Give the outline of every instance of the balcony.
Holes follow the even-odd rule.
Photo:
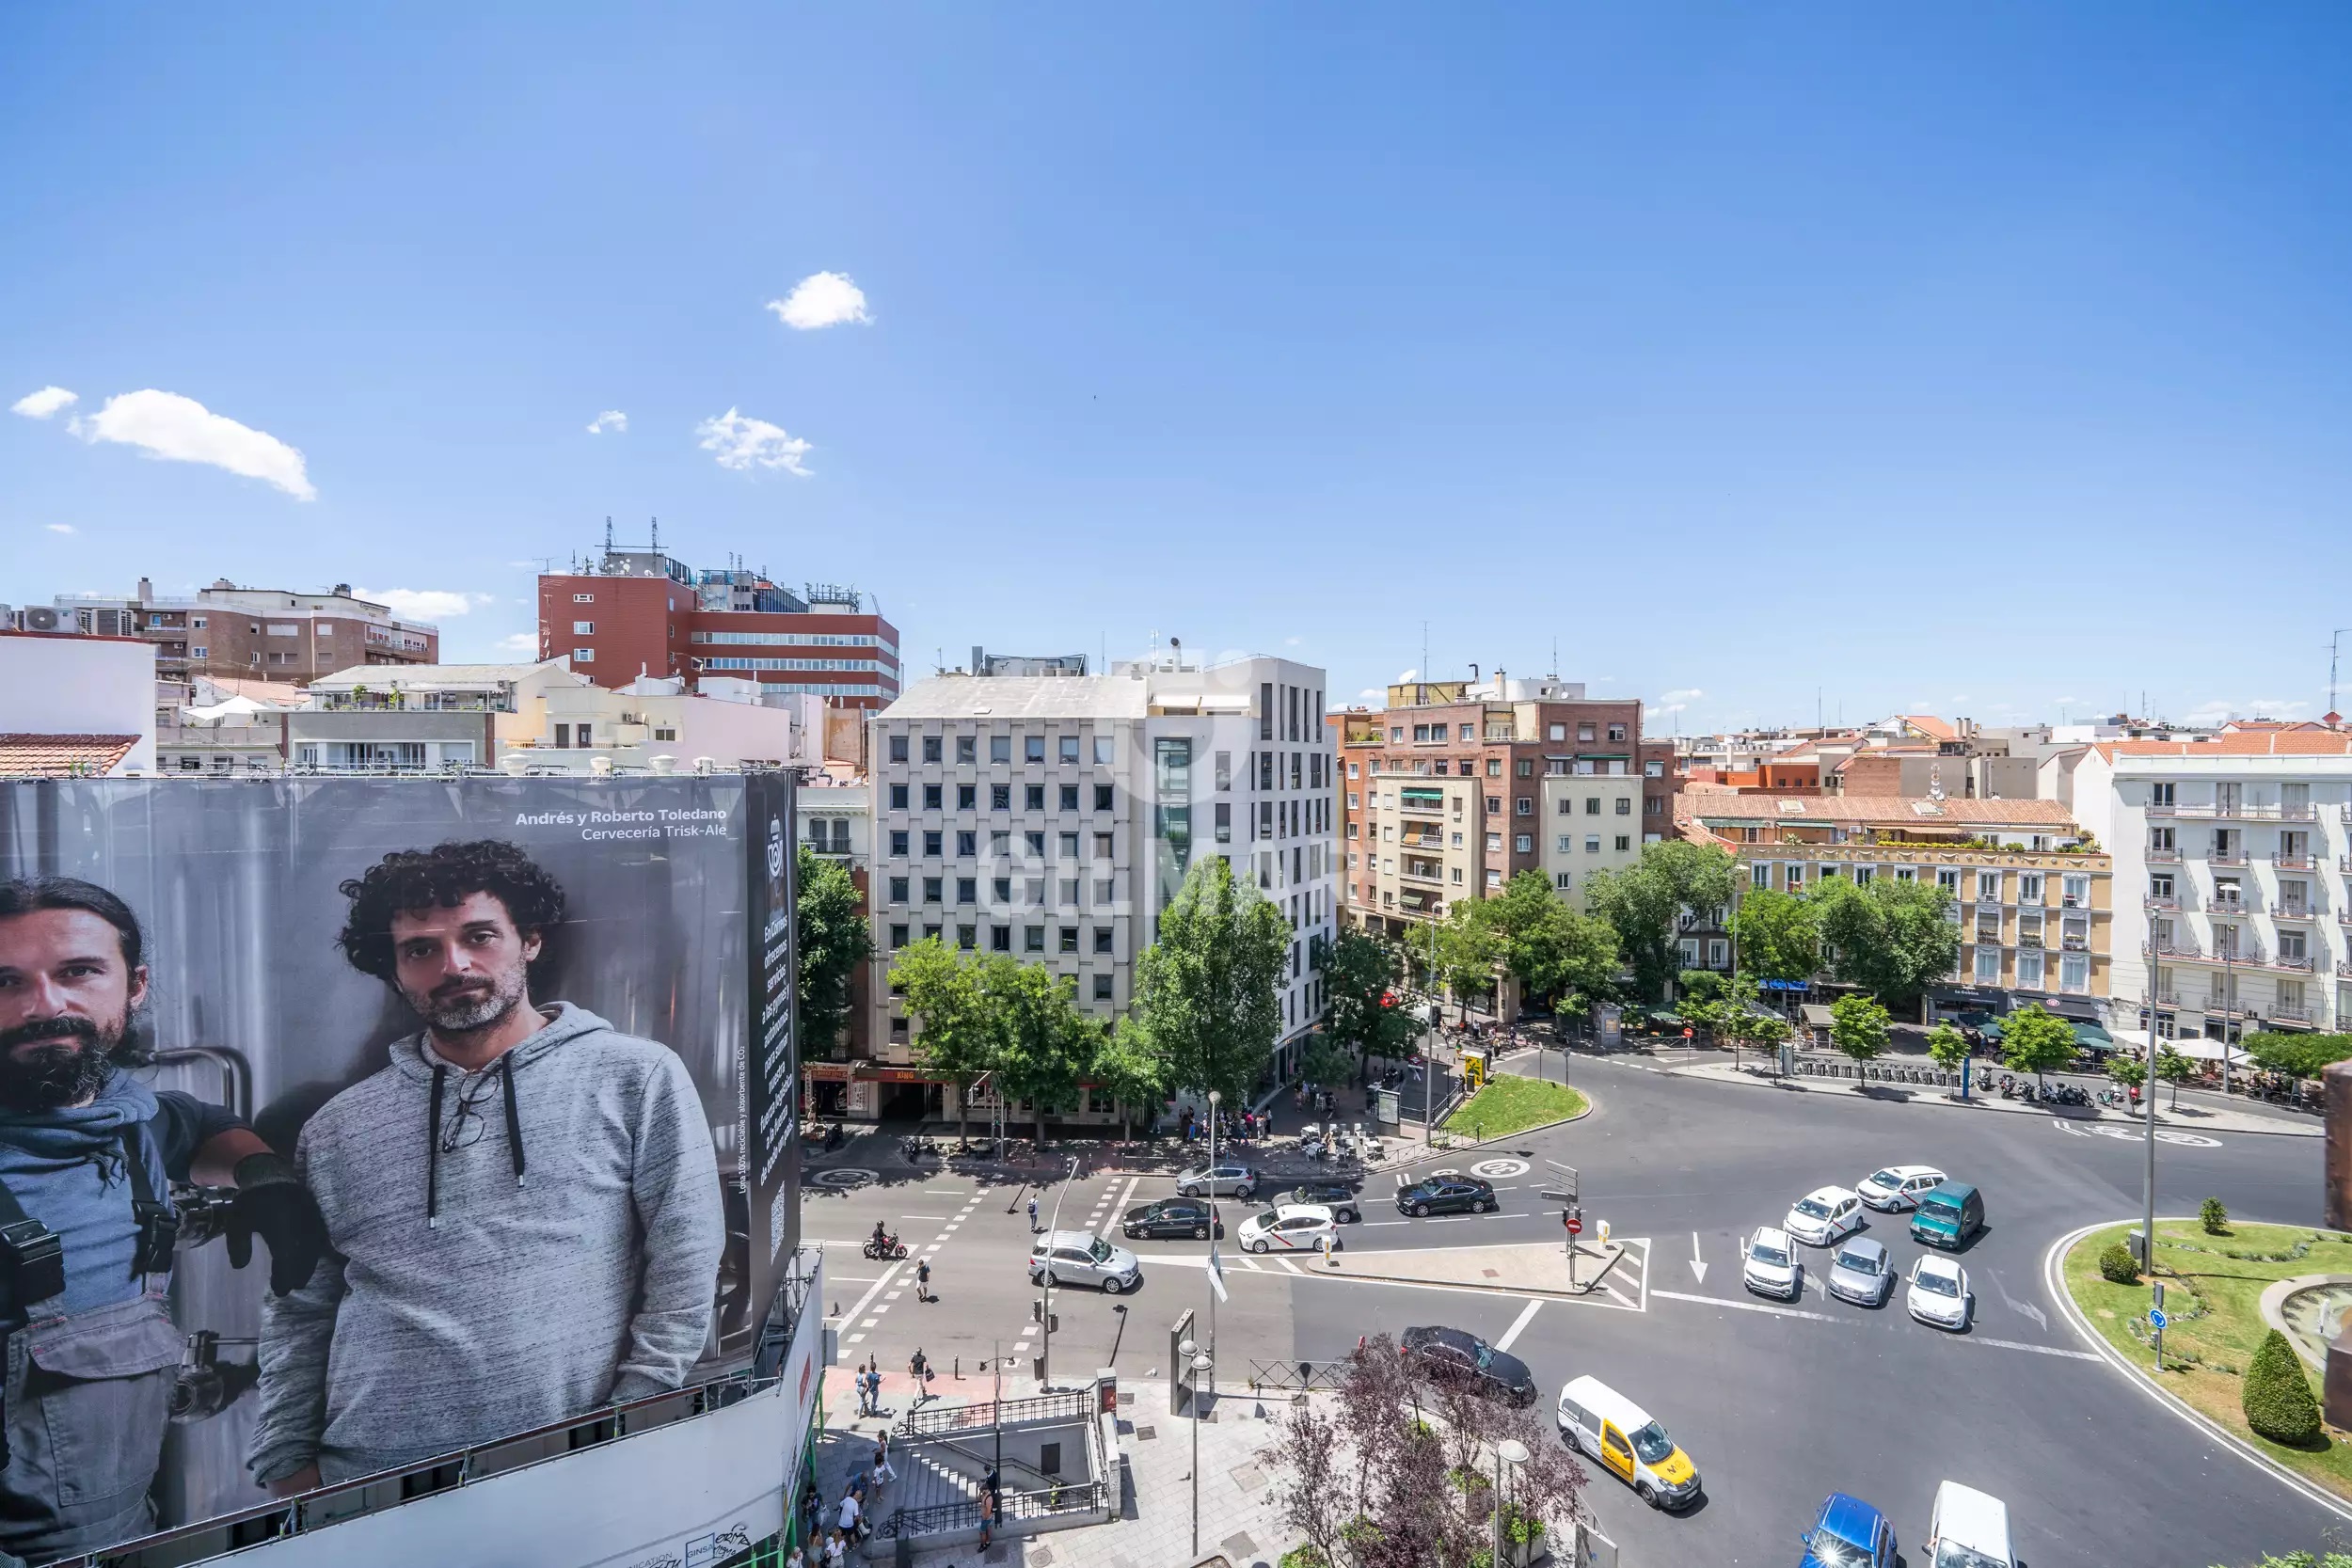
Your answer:
[[[2182,815],[2182,808],[2174,802],[2150,803],[2145,810],[2145,815],[2150,817],[2171,817]]]
[[[2208,957],[2201,947],[2192,941],[2176,936],[2168,939],[2142,941],[2140,951],[2143,958],[2166,957],[2203,961]]]
[[[2180,862],[2181,855],[2177,847],[2150,847],[2145,852],[2145,859],[2151,863],[2176,863]]]
[[[2273,856],[2273,863],[2280,870],[2310,871],[2315,868],[2315,859],[2310,852],[2291,853],[2281,852]]]
[[[2153,992],[2153,999],[2156,1006],[2177,1007],[2184,1005],[2182,997],[2176,989],[2159,988]]]
[[[2159,895],[2151,894],[2143,898],[2143,908],[2150,911],[2177,911],[2181,907],[2181,901],[2177,894]]]
[[[1397,874],[1402,880],[1433,885],[1442,885],[1443,879],[1438,866],[1416,869],[1409,861]]]
[[[2276,1020],[2310,1024],[2317,1022],[2316,1010],[2307,1005],[2276,1004],[2271,1007],[2269,1016]]]
[[[2239,919],[2255,912],[2255,907],[2236,898],[2225,899],[2217,898],[2209,903],[2204,911],[2210,916],[2216,918]]]
[[[1425,816],[1442,816],[1446,809],[1442,795],[1432,799],[1417,799],[1412,791],[1400,793],[1398,808],[1403,813]]]
[[[2244,867],[2249,863],[2249,856],[2243,848],[2227,851],[2217,850],[2207,857],[2210,864],[2219,866]]]
[[[2287,921],[2309,922],[2316,919],[2316,911],[2307,906],[2274,903],[2269,906],[2269,915],[2275,921]]]
[[[2308,954],[2298,955],[2274,954],[2265,957],[2258,948],[2249,961],[2263,966],[2293,973],[2307,974],[2313,972],[2313,959]]]
[[[2335,968],[2336,974],[2341,977],[2352,977],[2352,959],[2341,959],[2336,961]]]

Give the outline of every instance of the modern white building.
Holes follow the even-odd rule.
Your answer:
[[[2119,1022],[2145,1020],[2143,999],[2153,993],[2155,1035],[2162,1037],[2224,1039],[2264,1029],[2342,1029],[2352,1025],[2352,743],[2345,731],[2293,730],[2222,735],[2201,741],[2116,741],[2091,746],[2075,770],[2074,808],[2078,820],[2113,854],[2115,907],[2112,998]]]
[[[1157,919],[1198,857],[1219,855],[1281,911],[1292,930],[1277,1072],[1288,1072],[1295,1050],[1323,1015],[1327,995],[1315,957],[1333,930],[1333,747],[1325,720],[1324,672],[1277,657],[1248,657],[1204,668],[1175,654],[1117,666],[1109,675],[977,676],[957,672],[921,680],[874,719],[870,740],[874,815],[869,901],[873,921],[873,1081],[912,1093],[859,1092],[859,1064],[849,1064],[850,1116],[955,1114],[916,1064],[911,1024],[886,979],[895,950],[933,935],[967,950],[1009,953],[1073,978],[1078,1005],[1108,1024],[1131,1003],[1136,958],[1153,941]],[[1082,1105],[1079,1119],[1110,1119],[1109,1103]]]
[[[154,654],[142,641],[118,636],[0,630],[0,769],[16,774],[94,774],[99,776],[152,773],[157,767]]]

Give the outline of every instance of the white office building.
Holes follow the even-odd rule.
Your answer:
[[[1326,989],[1314,958],[1333,931],[1332,756],[1321,670],[1269,657],[1202,667],[1174,655],[1117,666],[1109,675],[996,676],[947,673],[919,681],[873,720],[870,904],[874,942],[870,1077],[887,1089],[862,1093],[852,1071],[850,1115],[955,1115],[948,1086],[929,1082],[916,1066],[911,1024],[886,981],[893,952],[931,935],[967,950],[1008,953],[1073,978],[1078,1006],[1109,1024],[1132,1001],[1136,957],[1154,939],[1156,920],[1199,856],[1220,855],[1281,910],[1293,932],[1276,1069],[1282,1072],[1325,1009]],[[1114,1107],[1088,1102],[1077,1119],[1111,1120]]]
[[[2160,1038],[2220,1040],[2265,1029],[2352,1028],[2352,733],[2304,730],[2227,734],[2203,741],[2119,741],[2092,745],[2075,772],[2075,816],[2113,856],[2115,917],[2112,996],[2116,1020],[2127,1025],[2144,1018],[2143,998],[2153,992],[2154,1031]]]

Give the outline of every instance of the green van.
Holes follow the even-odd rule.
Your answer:
[[[1911,1236],[1920,1243],[1957,1251],[1985,1227],[1984,1205],[1980,1194],[1973,1185],[1949,1180],[1940,1186],[1920,1193],[1910,1227]]]

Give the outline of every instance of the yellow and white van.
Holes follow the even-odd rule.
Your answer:
[[[1595,1377],[1583,1376],[1567,1383],[1558,1398],[1557,1419],[1565,1441],[1633,1487],[1637,1495],[1654,1507],[1678,1511],[1692,1503],[1700,1494],[1700,1478],[1692,1461],[1645,1411]]]

